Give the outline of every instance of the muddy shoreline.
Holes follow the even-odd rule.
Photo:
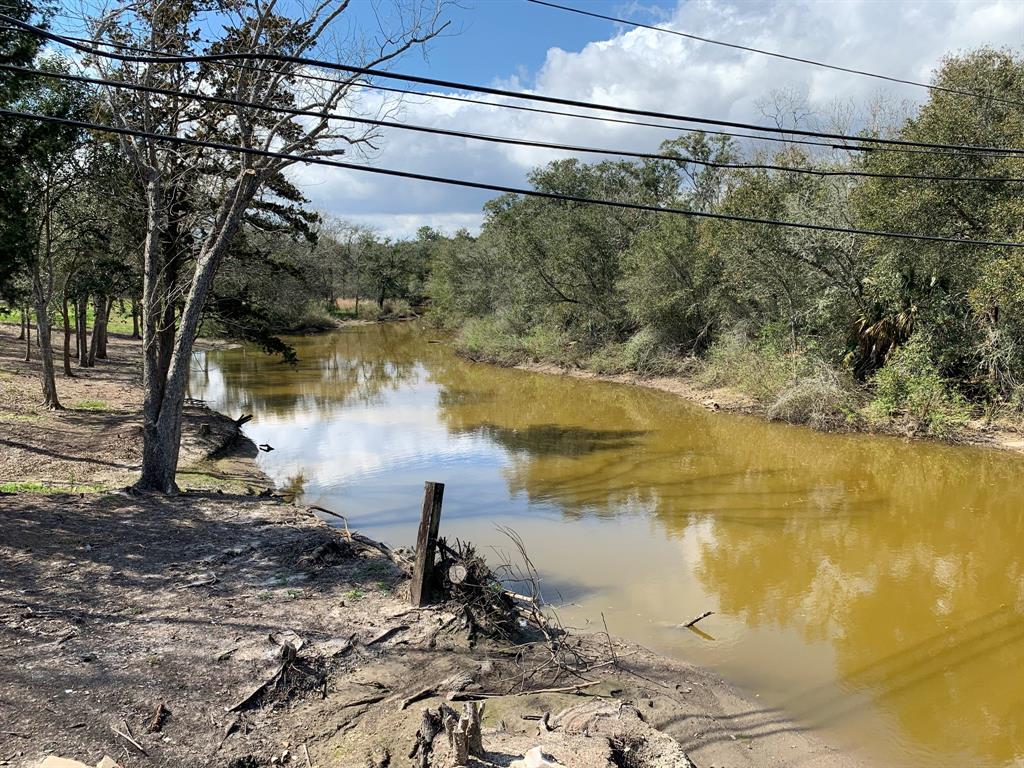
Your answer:
[[[854,757],[833,751],[778,712],[758,706],[709,672],[603,635],[573,634],[568,641],[600,662],[581,672],[550,665],[543,642],[514,645],[473,636],[456,603],[411,609],[403,561],[379,546],[354,539],[309,509],[259,494],[270,482],[255,466],[252,442],[232,437],[234,418],[193,406],[185,430],[181,495],[141,497],[125,490],[137,466],[138,341],[112,337],[111,359],[58,384],[69,411],[40,411],[33,363],[21,363],[15,328],[0,325],[0,482],[39,483],[50,493],[16,492],[0,496],[0,765],[34,767],[50,754],[96,764],[106,755],[125,766],[405,766],[425,708],[436,708],[453,695],[485,701],[483,745],[488,754],[471,765],[511,765],[534,746],[566,766],[615,766],[615,738],[583,735],[557,713],[584,705],[611,713],[636,712],[640,722],[676,740],[695,766],[862,766]],[[431,764],[437,768],[452,764],[441,736]],[[71,482],[80,486],[75,493],[52,492]],[[283,667],[286,643],[297,651]]]
[[[515,364],[516,369],[543,374],[566,376],[585,380],[602,381],[651,389],[671,394],[711,410],[745,414],[768,420],[765,407],[749,396],[728,387],[709,388],[701,386],[691,379],[671,376],[644,376],[636,373],[602,374],[578,368],[572,368],[550,363],[527,363]],[[836,430],[901,438],[939,442],[955,445],[969,445],[1024,454],[1024,428],[1000,424],[988,424],[982,419],[970,421],[947,439],[891,428]],[[796,424],[803,428],[814,429],[806,424]],[[499,364],[486,361],[478,361],[487,364]]]

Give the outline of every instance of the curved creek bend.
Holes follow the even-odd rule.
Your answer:
[[[429,331],[404,323],[358,327],[294,340],[300,363],[294,368],[250,348],[211,351],[194,364],[190,394],[231,415],[255,413],[246,434],[275,448],[258,459],[278,486],[347,516],[351,526],[396,545],[414,541],[424,479],[446,482],[441,534],[508,549],[497,523],[516,529],[543,575],[545,593],[567,625],[600,629],[602,611],[612,633],[721,673],[763,709],[776,709],[838,748],[851,749],[875,765],[908,768],[1023,766],[1024,754],[1024,458],[992,451],[855,435],[833,435],[705,410],[662,392],[492,367],[460,360]],[[708,610],[716,612],[691,631],[676,626]]]

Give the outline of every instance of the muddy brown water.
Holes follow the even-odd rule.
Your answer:
[[[300,362],[293,368],[250,348],[211,351],[195,364],[190,392],[230,414],[255,413],[246,433],[275,449],[259,456],[262,468],[281,486],[348,516],[351,525],[397,545],[413,542],[424,479],[446,482],[442,534],[508,551],[508,542],[495,526],[509,525],[521,535],[565,624],[601,628],[602,613],[611,631],[669,655],[711,668],[748,693],[754,703],[880,765],[906,768],[1023,766],[1024,748],[1024,459],[994,451],[876,437],[826,434],[703,409],[667,394],[619,385],[504,369],[460,360],[429,329],[390,323],[294,339]],[[715,612],[690,631],[677,626],[708,610]]]

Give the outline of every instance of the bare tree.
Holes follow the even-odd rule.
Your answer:
[[[93,36],[112,42],[184,57],[200,54],[247,54],[245,64],[232,61],[168,62],[142,56],[112,62],[108,56],[94,56],[91,63],[109,78],[173,90],[183,95],[157,96],[107,87],[104,92],[110,119],[119,126],[136,130],[225,141],[241,147],[313,158],[335,156],[372,142],[373,132],[357,133],[329,113],[352,101],[361,79],[358,75],[308,80],[306,67],[280,57],[325,56],[352,66],[377,67],[439,35],[442,0],[396,0],[390,15],[392,30],[382,26],[375,38],[339,31],[350,0],[318,0],[309,4],[289,4],[289,10],[300,9],[297,18],[278,8],[275,0],[243,0],[205,5],[174,0],[123,5],[93,22]],[[220,264],[255,198],[272,194],[273,181],[296,161],[178,146],[143,137],[123,137],[123,149],[137,171],[145,191],[146,224],[143,250],[144,450],[138,490],[175,492],[182,412],[191,354],[204,306]],[[218,40],[203,42],[197,19],[212,12],[223,31]],[[273,105],[325,113],[319,118],[283,117],[256,105]],[[188,93],[223,96],[245,106],[210,104],[187,99]]]

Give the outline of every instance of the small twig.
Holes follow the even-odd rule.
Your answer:
[[[683,628],[690,628],[692,627],[705,618],[715,614],[713,611],[707,611],[693,619],[687,623],[683,625],[682,624]]]
[[[617,658],[613,643],[605,616],[601,611],[601,615],[606,637],[608,641],[608,645],[611,656],[611,662],[613,665],[617,664]]]
[[[307,768],[312,768],[312,765],[309,752],[307,746],[304,744],[302,744],[304,754]]]
[[[126,720],[124,722],[124,726],[128,733],[125,733],[120,731],[112,725],[110,727],[114,734],[120,737],[129,743],[143,755],[149,757],[148,753],[143,746],[136,741],[130,734],[130,729]]]

